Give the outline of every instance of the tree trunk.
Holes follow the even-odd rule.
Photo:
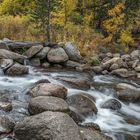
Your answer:
[[[51,36],[51,0],[48,0],[48,12],[47,19],[48,17],[47,30],[47,37],[49,42],[51,42],[52,41]]]

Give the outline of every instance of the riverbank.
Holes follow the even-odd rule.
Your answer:
[[[1,73],[0,80],[1,86],[0,97],[0,124],[1,128],[0,133],[2,138],[22,140],[23,139],[29,140],[34,139],[38,140],[42,139],[65,140],[102,140],[109,140],[113,138],[115,140],[126,140],[130,139],[135,140],[139,140],[140,122],[139,114],[140,112],[139,108],[140,94],[140,86],[138,78],[129,77],[131,80],[127,79],[128,77],[120,78],[120,75],[110,75],[111,72],[102,74],[103,71],[95,75],[95,66],[91,66],[87,65],[80,55],[80,53],[73,44],[69,43],[65,45],[59,44],[48,44],[44,46],[40,44],[34,45],[30,43],[26,49],[26,44],[14,42],[14,44],[21,44],[13,49],[10,49],[10,40],[5,40],[9,43],[1,43],[4,47],[0,50],[1,66]],[[113,58],[111,55],[109,62],[109,66],[117,62],[122,56]],[[112,63],[112,59],[118,60]],[[101,62],[100,67],[104,66]]]

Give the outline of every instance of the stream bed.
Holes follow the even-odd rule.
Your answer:
[[[140,103],[128,103],[122,102],[120,101],[122,105],[122,107],[119,111],[115,111],[108,109],[101,108],[102,104],[109,99],[116,98],[114,95],[115,89],[114,91],[114,86],[119,83],[128,83],[137,87],[140,88],[140,84],[139,81],[122,79],[116,77],[105,75],[97,75],[93,76],[93,78],[86,73],[83,73],[70,70],[56,69],[45,70],[43,69],[38,69],[31,67],[30,68],[30,72],[28,75],[24,76],[17,77],[13,77],[2,75],[0,77],[0,99],[3,100],[7,100],[12,102],[13,106],[13,110],[10,112],[6,112],[0,111],[0,115],[7,115],[12,117],[16,122],[21,121],[24,117],[29,115],[27,110],[28,102],[31,98],[26,94],[29,89],[33,84],[39,80],[43,79],[47,79],[53,83],[59,84],[63,84],[60,81],[56,80],[55,76],[65,76],[81,78],[81,77],[90,78],[91,81],[93,86],[92,86],[90,90],[85,91],[72,88],[71,88],[67,85],[63,85],[68,88],[68,96],[70,96],[79,92],[83,92],[88,94],[96,98],[96,105],[98,109],[98,112],[96,118],[92,116],[87,117],[83,123],[92,122],[93,122],[99,125],[102,131],[103,132],[113,138],[113,140],[140,140]],[[6,137],[5,139],[2,140],[6,140]]]

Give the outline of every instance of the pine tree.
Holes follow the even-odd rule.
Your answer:
[[[38,25],[39,28],[42,29],[42,30],[46,35],[49,42],[53,41],[52,40],[51,33],[51,15],[52,11],[56,10],[55,9],[56,3],[57,5],[57,0],[35,0],[35,5],[34,7],[31,15],[33,19]]]

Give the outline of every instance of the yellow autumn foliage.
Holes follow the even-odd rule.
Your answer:
[[[113,37],[114,37],[116,33],[118,33],[124,24],[125,14],[123,12],[125,8],[123,3],[120,3],[117,5],[112,9],[108,11],[108,16],[111,17],[103,22],[103,26],[108,35],[105,39],[106,42],[108,43],[113,41]]]
[[[134,40],[133,40],[131,32],[127,30],[122,30],[124,31],[121,31],[120,39],[122,43],[127,43],[125,44],[133,43]]]

